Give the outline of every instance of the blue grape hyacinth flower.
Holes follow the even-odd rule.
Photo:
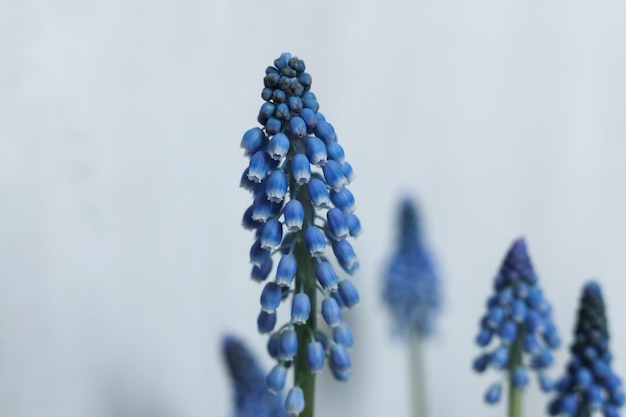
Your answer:
[[[290,414],[297,415],[308,407],[313,395],[314,380],[312,374],[322,369],[326,358],[336,379],[345,380],[350,374],[349,355],[340,349],[352,347],[352,336],[340,313],[341,309],[350,308],[359,302],[359,295],[353,283],[336,272],[337,266],[350,276],[359,268],[359,262],[348,238],[357,236],[361,230],[360,221],[354,213],[356,199],[346,187],[353,180],[353,171],[338,140],[334,128],[320,111],[316,96],[310,90],[312,81],[302,60],[285,52],[265,71],[264,86],[261,96],[264,100],[257,119],[261,126],[248,129],[240,143],[249,161],[239,185],[252,193],[253,203],[244,213],[242,226],[255,232],[255,241],[250,250],[253,280],[265,283],[260,298],[260,311],[257,321],[259,331],[270,335],[268,350],[279,366],[271,375],[282,378],[283,370],[295,367],[295,384],[287,395],[286,408]],[[322,304],[335,303],[336,310],[323,316],[328,327],[317,326],[318,297],[322,298]],[[291,312],[290,322],[277,327],[276,310],[284,303],[288,304]],[[342,351],[342,356],[333,355],[334,351]],[[327,256],[331,248],[335,258]],[[304,415],[312,415],[312,411],[306,411]],[[341,324],[341,330],[332,330]]]
[[[554,363],[552,351],[560,346],[560,339],[551,316],[552,310],[550,303],[544,296],[531,262],[524,239],[520,238],[514,241],[503,262],[494,282],[494,292],[487,301],[487,311],[480,321],[480,328],[475,342],[485,350],[474,360],[473,369],[480,373],[486,371],[489,367],[507,372],[511,397],[519,395],[529,382],[528,374],[530,370],[537,373],[541,388],[545,391],[551,390],[553,384],[544,371]],[[489,387],[485,394],[485,402],[492,404],[499,402],[501,389],[499,381]],[[520,399],[516,399],[517,403],[516,407],[521,407]]]
[[[410,199],[406,198],[400,203],[398,225],[398,237],[395,250],[387,266],[384,277],[383,294],[383,299],[392,316],[394,327],[400,334],[406,334],[411,331],[416,331],[422,336],[427,336],[432,332],[434,318],[438,311],[440,303],[440,281],[431,257],[423,241],[421,227],[415,203]]]
[[[240,339],[227,335],[222,342],[222,352],[230,377],[234,393],[233,409],[232,417],[289,417],[284,409],[281,394],[272,394],[268,389],[265,373],[260,367],[252,354]]]
[[[597,282],[589,282],[583,289],[578,315],[578,319],[574,334],[574,341],[570,349],[571,357],[564,376],[556,382],[556,396],[549,405],[548,410],[550,415],[563,415],[581,417],[589,417],[596,411],[601,411],[605,417],[619,417],[619,409],[625,403],[625,396],[621,380],[611,369],[612,356],[609,349],[609,335],[604,302],[601,289]]]

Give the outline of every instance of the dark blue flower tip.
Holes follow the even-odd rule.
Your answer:
[[[300,97],[304,92],[305,90],[303,85],[298,82],[294,81],[290,86],[290,90],[293,95],[296,96]]]
[[[275,115],[279,120],[290,120],[291,116],[291,111],[288,106],[288,104],[283,102],[283,103],[278,104],[276,108]]]
[[[262,311],[259,314],[257,320],[257,328],[260,334],[264,334],[269,333],[273,331],[275,327],[277,319],[275,312]]]
[[[490,358],[489,354],[481,354],[481,355],[477,357],[474,361],[472,365],[473,370],[479,373],[480,373],[484,372],[487,368],[490,362]]]
[[[341,169],[340,165],[336,161],[330,160],[323,166],[323,172],[325,179],[328,184],[334,191],[338,191],[342,189],[348,182]]]
[[[264,225],[261,233],[260,240],[261,248],[270,251],[275,248],[279,245],[282,239],[283,234],[282,225],[278,220],[274,219],[269,219]]]
[[[245,155],[249,156],[254,154],[262,148],[265,143],[266,139],[265,135],[261,129],[256,127],[245,132],[243,136],[241,141],[240,146],[245,151]]]
[[[304,239],[305,245],[311,256],[317,256],[322,255],[325,251],[326,246],[326,242],[324,234],[321,229],[315,226],[311,226],[306,228],[304,232]]]
[[[251,279],[257,282],[261,282],[267,279],[271,271],[273,266],[273,262],[270,257],[264,264],[259,267],[257,266],[253,266],[251,274]]]
[[[274,62],[274,66],[279,70],[281,70],[287,66],[291,58],[291,54],[289,53],[282,53],[279,58],[275,59]]]
[[[338,291],[341,298],[344,304],[347,308],[351,308],[355,306],[359,303],[360,299],[357,289],[351,281],[347,279],[345,279],[338,283]]]
[[[325,261],[319,262],[316,267],[316,276],[319,283],[325,291],[333,292],[338,289],[338,278],[331,264]]]
[[[311,136],[306,138],[306,155],[310,163],[315,166],[320,167],[327,163],[327,151],[326,146],[323,141],[316,137]]]
[[[278,264],[275,281],[277,285],[285,287],[289,287],[294,280],[297,268],[297,262],[295,256],[291,254],[284,254],[281,258]]]
[[[360,221],[358,217],[352,213],[351,213],[345,216],[346,225],[347,224],[350,236],[355,237],[359,236],[361,234],[362,230],[362,229]]]
[[[347,323],[341,322],[338,326],[333,328],[333,339],[335,342],[344,346],[348,349],[352,348],[354,343],[353,335],[350,328]]]
[[[314,129],[318,122],[318,120],[316,117],[316,113],[312,110],[308,108],[303,108],[300,112],[300,117],[304,120],[307,127],[307,131],[308,133],[312,133]]]
[[[267,344],[267,349],[268,353],[273,359],[277,359],[279,358],[280,350],[280,333],[276,332],[277,333],[272,333],[269,338]],[[267,314],[268,313],[262,312],[263,313]],[[274,316],[276,316],[275,313]]]
[[[261,107],[259,113],[259,117],[258,115],[259,120],[268,120],[275,115],[276,108],[275,104],[269,102],[265,102]]]
[[[346,219],[346,217],[340,209],[336,208],[331,208],[327,213],[327,223],[329,227],[330,231],[332,235],[335,240],[341,240],[346,238],[350,235],[350,231]]]
[[[334,298],[325,298],[322,303],[322,316],[327,324],[332,327],[336,327],[340,325],[342,320],[342,315],[340,307]]]
[[[294,179],[298,185],[302,185],[306,184],[310,181],[311,177],[311,168],[310,163],[306,155],[302,154],[296,154],[291,161],[291,168],[292,174]]]
[[[290,148],[290,142],[288,137],[284,133],[280,132],[273,136],[269,143],[267,147],[267,152],[271,159],[278,161],[287,156]]]
[[[585,285],[583,289],[584,292],[590,292],[595,293],[599,295],[602,293],[600,285],[595,281],[591,281],[586,284]]]
[[[282,103],[286,101],[286,96],[287,98],[285,91],[279,89],[275,89],[272,96],[272,100],[276,103]],[[267,125],[266,128],[267,130]]]
[[[280,74],[278,71],[268,72],[266,70],[267,74],[264,78],[264,87],[274,89],[278,87],[278,83],[281,77],[280,78]]]
[[[274,90],[272,88],[266,87],[262,90],[261,96],[263,100],[268,101],[272,99]]]
[[[328,159],[334,160],[340,165],[345,162],[345,153],[343,148],[336,142],[331,142],[327,144],[327,151]]]
[[[249,163],[248,172],[248,179],[253,182],[260,183],[266,176],[270,167],[269,159],[268,155],[264,152],[259,150],[252,156]]]
[[[291,111],[297,114],[301,113],[300,112],[303,108],[303,103],[301,99],[301,98],[296,95],[294,95],[289,97],[287,103]]]
[[[336,142],[336,135],[333,126],[327,122],[322,120],[318,122],[314,130],[315,135],[326,143]]]
[[[305,324],[309,317],[311,310],[311,305],[310,300],[307,294],[303,293],[297,293],[294,297],[292,303],[291,320],[293,324]]]
[[[309,368],[312,373],[316,373],[321,372],[324,366],[325,358],[325,350],[323,346],[319,341],[308,343],[307,348],[307,355],[306,353],[307,363]]]
[[[312,77],[307,73],[303,73],[299,76],[298,80],[301,85],[305,88],[305,92],[309,90],[312,84]]]
[[[271,117],[264,123],[265,127],[266,133],[270,135],[274,135],[280,132],[282,127],[281,121],[277,118]],[[275,94],[281,90],[277,90],[273,93],[275,97],[277,95]]]
[[[488,345],[492,339],[493,335],[493,331],[490,329],[485,327],[481,327],[479,333],[476,337],[475,341],[479,346],[484,347]]]
[[[267,375],[266,380],[269,391],[275,394],[280,393],[284,389],[286,381],[287,373],[287,368],[281,364],[276,364]]]
[[[347,380],[351,375],[351,361],[348,353],[345,346],[340,344],[333,344],[330,348],[330,366],[333,374],[336,379],[343,381]]]
[[[289,61],[289,66],[293,69],[299,74],[303,72],[306,68],[304,63],[303,60],[299,59],[295,57],[292,57]]]
[[[543,392],[550,392],[554,390],[555,386],[553,379],[552,379],[543,373],[539,373],[539,383],[540,387]]]
[[[491,354],[491,363],[496,367],[504,369],[508,365],[509,353],[509,348],[503,345],[495,349]]]
[[[288,392],[285,402],[285,408],[288,414],[293,417],[297,416],[304,410],[305,406],[304,394],[301,388],[297,386],[291,388]]]
[[[281,287],[274,282],[269,282],[265,284],[265,285],[261,294],[260,301],[262,309],[263,310],[268,312],[272,312],[276,310],[280,304],[282,300],[282,291]]]
[[[513,373],[511,381],[514,387],[521,389],[525,388],[528,384],[529,381],[528,376],[526,370],[521,366],[517,366],[519,367],[516,367]]]
[[[250,252],[250,262],[254,265],[260,267],[266,262],[267,262],[270,257],[270,252],[262,248],[259,239],[252,245]]]
[[[514,341],[517,335],[517,326],[514,322],[508,321],[504,321],[501,325],[498,330],[498,334],[502,341],[510,344]]]
[[[327,188],[325,183],[321,179],[314,178],[309,181],[308,188],[309,196],[313,205],[317,209],[324,209],[330,207],[330,196]]]
[[[501,397],[502,392],[502,388],[501,384],[497,383],[492,385],[491,385],[486,392],[484,398],[485,402],[489,404],[495,404],[499,402]]]
[[[335,241],[332,245],[333,251],[339,262],[339,263],[346,272],[351,274],[358,269],[359,263],[355,253],[351,245],[348,241],[344,239],[344,240]]]
[[[346,215],[355,211],[355,200],[351,192],[346,188],[344,188],[338,191],[332,191],[330,194],[330,198],[334,206],[342,210]]]
[[[316,98],[315,94],[310,91],[306,91],[302,96],[304,107],[308,108],[316,112],[319,110],[319,104]]]
[[[307,136],[307,127],[305,121],[300,117],[295,116],[290,119],[290,129],[293,136],[300,139]],[[308,139],[307,141],[307,150],[308,148]],[[325,147],[324,150],[325,152]]]
[[[290,360],[294,358],[297,352],[298,343],[296,331],[292,330],[286,330],[281,333],[280,340],[280,353],[279,357],[284,360]]]
[[[352,166],[347,162],[345,162],[340,165],[340,167],[346,179],[348,184],[349,184],[354,180],[355,176]]]
[[[265,192],[268,200],[275,203],[281,203],[283,200],[287,192],[287,179],[286,174],[282,171],[273,171],[270,175],[267,181]]]
[[[300,201],[296,200],[291,200],[284,206],[284,217],[285,225],[290,232],[296,232],[302,229],[304,221],[304,209]]]

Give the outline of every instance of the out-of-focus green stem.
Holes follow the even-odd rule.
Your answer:
[[[410,385],[411,391],[410,393],[412,401],[412,417],[428,417],[427,407],[426,374],[424,366],[423,347],[422,338],[418,330],[410,331],[409,340],[409,350],[410,372],[411,383]]]
[[[509,364],[508,368],[509,380],[508,414],[508,417],[522,417],[522,389],[514,387],[513,382],[513,376],[516,368],[522,364],[522,338],[521,331],[518,331],[518,336],[511,347]]]

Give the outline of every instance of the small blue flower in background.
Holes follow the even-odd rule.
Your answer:
[[[268,390],[265,373],[260,367],[251,353],[240,340],[229,335],[222,340],[222,351],[229,373],[234,391],[234,406],[233,417],[288,417],[283,407],[283,401],[280,395],[273,394]]]
[[[523,389],[529,382],[528,373],[529,369],[537,373],[542,390],[551,391],[553,383],[543,372],[554,363],[551,351],[559,347],[560,340],[551,316],[552,309],[550,304],[544,297],[531,263],[524,239],[520,238],[515,241],[507,254],[495,279],[494,294],[487,300],[487,311],[481,320],[479,333],[476,338],[476,343],[485,350],[475,360],[472,367],[480,374],[490,367],[508,372],[509,381],[515,389]],[[492,404],[499,402],[501,390],[501,382],[496,382],[489,387],[485,394],[485,402]]]
[[[620,378],[611,369],[612,356],[609,350],[609,335],[604,302],[600,286],[595,282],[591,282],[584,286],[578,314],[578,321],[575,329],[574,342],[570,349],[572,356],[566,368],[566,374],[556,382],[555,388],[557,392],[556,398],[549,404],[549,415],[591,416],[594,411],[602,411],[605,417],[619,417],[619,408],[625,403],[625,396]]]
[[[388,264],[384,278],[383,298],[392,315],[395,329],[401,334],[405,334],[410,331],[416,331],[423,336],[429,335],[433,327],[434,318],[438,311],[440,302],[440,283],[430,255],[426,248],[422,238],[421,229],[416,206],[412,200],[406,199],[401,202],[399,213],[398,230],[398,238],[395,250]]]
[[[346,348],[352,347],[352,335],[341,314],[341,309],[350,308],[359,303],[359,295],[353,283],[337,274],[331,259],[326,254],[328,249],[332,249],[337,265],[349,275],[359,268],[358,258],[347,238],[357,236],[361,230],[360,221],[354,213],[355,199],[346,186],[353,180],[353,169],[345,159],[345,152],[339,144],[333,127],[320,112],[316,96],[310,91],[311,79],[302,60],[285,52],[267,68],[261,95],[264,101],[257,119],[262,126],[249,129],[243,136],[240,144],[250,162],[239,184],[253,194],[253,202],[243,215],[243,227],[255,231],[255,240],[250,251],[250,260],[253,265],[251,276],[254,281],[265,282],[260,299],[260,311],[257,322],[259,332],[269,334],[268,350],[278,363],[268,377],[273,389],[283,388],[286,370],[295,364],[296,372],[303,363],[309,374],[321,371],[327,356],[333,375],[343,381],[350,376],[351,366]],[[296,384],[288,393],[285,406],[290,415],[298,415],[304,408],[308,390],[301,387],[297,373]],[[277,328],[276,311],[283,302],[289,303],[291,314],[290,322]],[[326,311],[322,316],[327,325],[326,331],[316,325],[319,294]]]

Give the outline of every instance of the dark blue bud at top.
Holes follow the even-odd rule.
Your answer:
[[[305,89],[305,91],[309,89],[311,87],[312,81],[311,75],[307,73],[303,73],[299,76],[298,80],[300,84],[302,84]]]
[[[266,139],[265,135],[261,129],[257,127],[250,129],[243,135],[240,145],[240,147],[244,149],[246,156],[252,155],[261,149]]]
[[[305,184],[309,182],[311,178],[311,170],[310,163],[306,155],[302,154],[298,154],[293,157],[291,162],[291,166],[292,174],[297,184],[301,185]]]
[[[280,132],[273,136],[269,143],[267,147],[267,152],[272,159],[276,160],[280,160],[287,155],[290,148],[290,142],[288,137],[284,133]]]
[[[306,155],[312,165],[320,167],[326,164],[327,160],[327,153],[326,146],[323,141],[316,137],[306,137]]]
[[[304,241],[307,248],[311,256],[316,256],[321,255],[324,253],[326,245],[325,237],[323,233],[317,226],[312,226],[305,229],[304,234]]]

